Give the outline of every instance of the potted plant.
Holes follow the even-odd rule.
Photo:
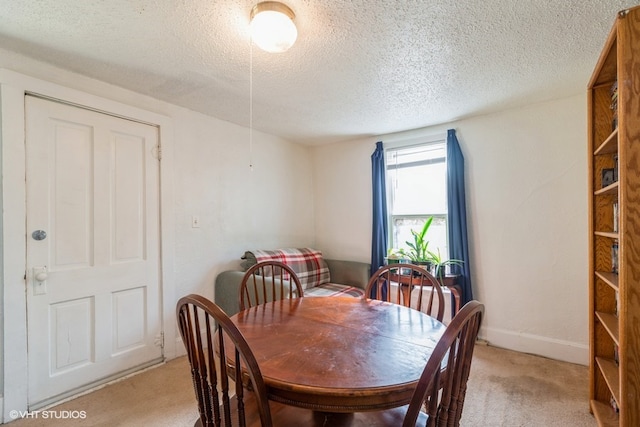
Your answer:
[[[419,265],[426,265],[428,270],[433,261],[428,248],[429,241],[425,239],[427,232],[433,220],[433,217],[429,217],[420,231],[411,230],[413,237],[413,242],[409,241],[406,241],[407,246],[410,248],[407,254],[412,263]]]
[[[445,274],[445,267],[448,265],[457,265],[461,266],[465,263],[461,260],[455,259],[443,260],[440,253],[440,249],[438,247],[437,252],[428,251],[429,256],[431,261],[434,266],[434,276],[439,280],[441,284]]]
[[[386,259],[387,264],[400,263],[404,263],[408,262],[409,258],[403,248],[397,249],[393,248],[389,248]]]

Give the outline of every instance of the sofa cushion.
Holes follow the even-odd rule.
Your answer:
[[[256,263],[269,260],[276,260],[288,265],[295,271],[301,283],[303,289],[307,289],[331,282],[330,277],[329,269],[320,251],[309,248],[283,248],[285,249],[267,250],[260,250],[246,251],[242,259],[246,260],[242,264],[243,268],[247,269]]]

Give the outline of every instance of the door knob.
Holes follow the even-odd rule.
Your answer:
[[[41,267],[33,267],[33,295],[43,295],[47,293],[47,285],[48,273],[46,265]]]

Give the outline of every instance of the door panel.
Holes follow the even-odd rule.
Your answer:
[[[63,104],[28,96],[26,145],[27,159],[27,284],[29,367],[29,406],[36,408],[132,370],[162,360],[162,348],[157,344],[161,329],[161,309],[159,247],[159,163],[152,155],[158,144],[158,135],[155,127]],[[31,232],[44,229],[48,236],[43,240],[32,239]]]
[[[90,363],[94,360],[92,343],[93,339],[91,326],[94,310],[93,298],[84,298],[82,299],[52,304],[50,310],[51,339],[54,343],[55,351],[52,355],[51,374],[57,376],[65,372]]]
[[[113,163],[112,186],[113,211],[112,218],[116,219],[113,225],[112,246],[113,250],[112,262],[127,262],[142,261],[144,257],[144,239],[145,211],[144,198],[145,182],[144,171],[135,166],[143,164],[144,152],[144,139],[128,137],[121,135],[113,135]]]
[[[144,345],[145,329],[146,294],[144,286],[139,288],[124,290],[113,294],[113,317],[114,322],[113,327],[114,334],[112,354],[119,354],[139,347]]]
[[[52,225],[52,231],[51,240],[55,245],[52,252],[52,270],[65,269],[85,268],[92,264],[92,236],[90,228],[91,222],[93,163],[92,158],[93,145],[92,129],[88,126],[52,120],[51,125],[55,130],[54,141],[55,145],[50,152],[56,157],[47,163],[47,179],[51,184],[50,189],[53,193],[51,199],[54,203],[51,210],[50,220]],[[65,237],[59,239],[54,237],[60,235]],[[45,151],[43,155],[49,154]]]

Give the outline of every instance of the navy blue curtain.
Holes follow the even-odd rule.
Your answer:
[[[449,129],[447,135],[447,178],[449,233],[449,258],[460,260],[464,262],[462,266],[452,265],[452,272],[461,275],[458,282],[462,289],[462,305],[473,299],[471,282],[467,230],[464,169],[464,158],[454,129]]]
[[[371,275],[384,264],[384,259],[387,252],[387,238],[388,234],[387,215],[386,192],[385,179],[386,181],[384,154],[383,143],[380,141],[376,143],[376,148],[371,157],[372,165],[373,216],[372,229],[371,264]]]

